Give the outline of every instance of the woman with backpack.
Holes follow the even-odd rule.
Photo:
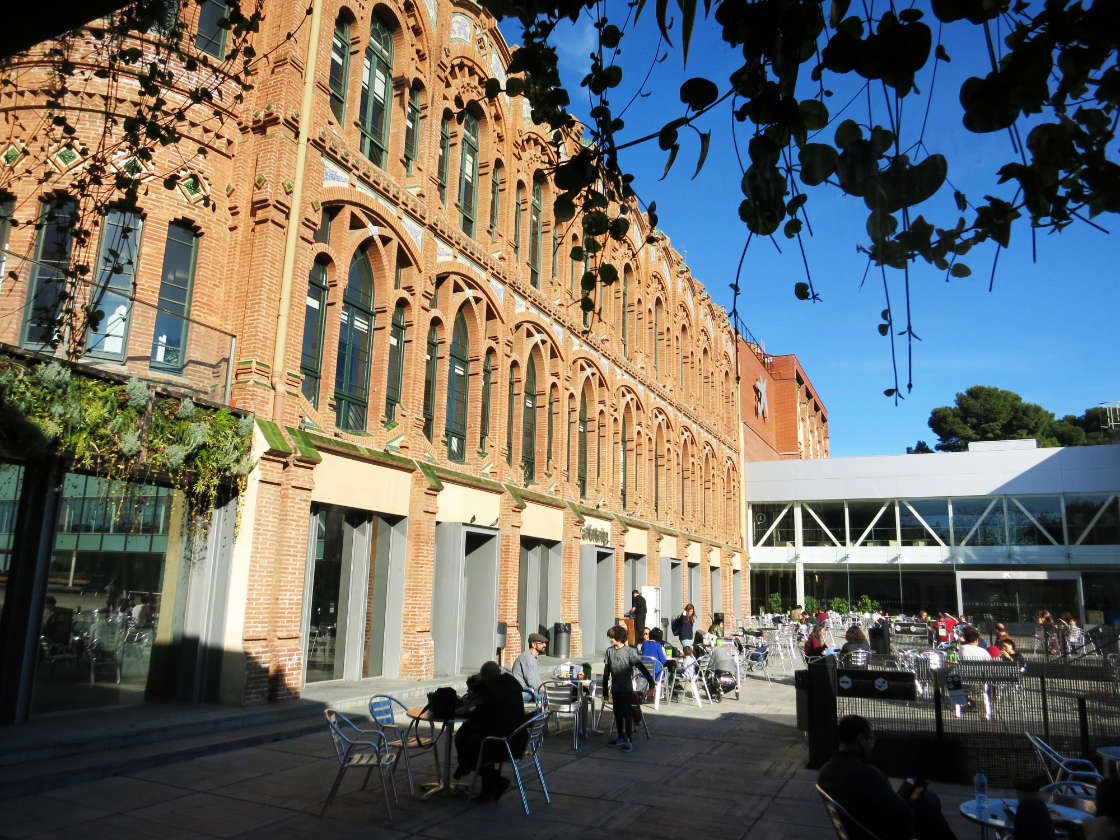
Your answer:
[[[685,605],[684,610],[681,615],[674,619],[671,628],[674,634],[680,641],[681,648],[692,645],[694,633],[696,617],[694,605],[690,603]]]

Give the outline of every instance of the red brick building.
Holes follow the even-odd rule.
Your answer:
[[[824,404],[795,355],[770,355],[757,343],[741,338],[737,341],[740,379],[740,410],[743,428],[743,449],[744,461],[788,459],[824,458],[829,456],[828,414]]]
[[[92,74],[60,100],[74,134],[47,129],[51,80],[45,45],[17,58],[1,91],[0,202],[21,223],[3,229],[8,257],[0,292],[0,341],[78,358],[93,369],[129,375],[256,413],[257,463],[227,530],[207,536],[208,566],[183,562],[174,505],[147,554],[149,596],[160,603],[154,636],[169,643],[193,632],[209,653],[181,672],[179,693],[249,703],[294,696],[307,680],[458,675],[493,656],[505,627],[503,662],[518,655],[526,633],[571,624],[571,653],[587,659],[605,646],[605,629],[628,608],[631,588],[660,586],[663,623],[691,600],[706,623],[712,613],[741,614],[745,585],[740,516],[741,476],[733,329],[663,234],[652,246],[637,212],[628,239],[610,246],[621,280],[596,292],[596,311],[584,318],[578,299],[583,265],[568,258],[579,225],[554,223],[549,172],[581,142],[576,134],[552,145],[519,98],[482,96],[486,78],[504,75],[510,52],[494,22],[470,3],[350,3],[316,0],[310,9],[268,1],[254,46],[253,89],[186,110],[179,139],[147,160],[107,156],[113,166],[144,174],[138,210],[111,209],[81,238],[64,221],[79,198],[67,190],[116,135],[104,112],[127,113],[137,95],[127,72],[113,89]],[[67,583],[59,548],[51,562],[51,592],[79,616],[136,560],[123,541],[120,557],[75,548]],[[184,102],[228,50],[218,0],[181,8],[194,70],[178,66],[165,96]],[[767,438],[776,453],[827,449],[827,434],[789,421]],[[50,285],[61,263],[84,255],[99,278],[59,298]],[[805,374],[779,357],[766,372],[813,419]],[[97,68],[100,55],[90,38],[77,37],[66,48],[78,66]],[[65,337],[56,347],[49,323],[69,306]],[[156,55],[160,36],[154,32],[135,46]],[[83,332],[81,321],[91,309],[102,315]],[[140,693],[149,673],[136,666]]]

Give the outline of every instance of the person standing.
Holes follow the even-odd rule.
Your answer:
[[[530,633],[527,642],[527,649],[519,655],[511,670],[514,676],[523,688],[533,693],[534,697],[539,700],[540,696],[539,689],[542,683],[539,668],[538,658],[544,651],[547,645],[547,639],[541,633]]]
[[[692,645],[694,637],[695,623],[696,618],[694,604],[686,604],[682,613],[673,623],[673,631],[679,640],[681,648]]]
[[[643,630],[645,627],[647,612],[647,604],[645,599],[637,588],[632,591],[632,605],[629,615],[633,620],[634,626],[634,632],[635,646],[640,647],[643,642]]]
[[[634,669],[638,669],[652,686],[654,678],[635,649],[627,645],[627,629],[617,624],[606,631],[610,646],[606,649],[602,685],[604,697],[611,696],[618,738],[612,743],[624,751],[632,751],[633,711],[636,701],[632,685]]]

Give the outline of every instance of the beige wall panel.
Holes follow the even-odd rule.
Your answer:
[[[445,483],[438,497],[437,520],[441,522],[457,522],[470,523],[473,516],[475,524],[485,527],[497,526],[500,515],[500,494],[485,491],[460,485]]]
[[[528,503],[522,515],[521,535],[559,541],[563,538],[563,513],[562,509],[532,503]]]
[[[710,566],[720,566],[720,550],[714,547],[708,550],[708,560]]]
[[[322,452],[322,462],[314,468],[315,485],[311,495],[313,501],[359,509],[407,516],[411,482],[410,473],[376,465],[326,452]]]
[[[676,536],[665,536],[661,538],[660,547],[660,555],[664,557],[678,558],[678,542]]]
[[[696,541],[689,543],[687,555],[687,561],[690,563],[699,564],[702,560],[702,545]]]
[[[644,529],[629,528],[625,536],[625,552],[643,555],[648,554],[648,532]]]

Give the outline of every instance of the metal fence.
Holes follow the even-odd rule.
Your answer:
[[[870,720],[876,733],[895,739],[913,738],[916,743],[946,742],[957,746],[968,760],[967,773],[982,769],[994,786],[1013,787],[1036,781],[1043,771],[1024,733],[1029,732],[1043,738],[1060,753],[1095,760],[1097,747],[1120,744],[1120,668],[1115,657],[1097,657],[1075,662],[1031,661],[1022,673],[1012,666],[1011,671],[966,663],[915,673],[920,693],[915,701],[838,697],[836,715],[859,714]],[[959,676],[969,702],[963,706],[954,706],[946,683],[952,674]]]

